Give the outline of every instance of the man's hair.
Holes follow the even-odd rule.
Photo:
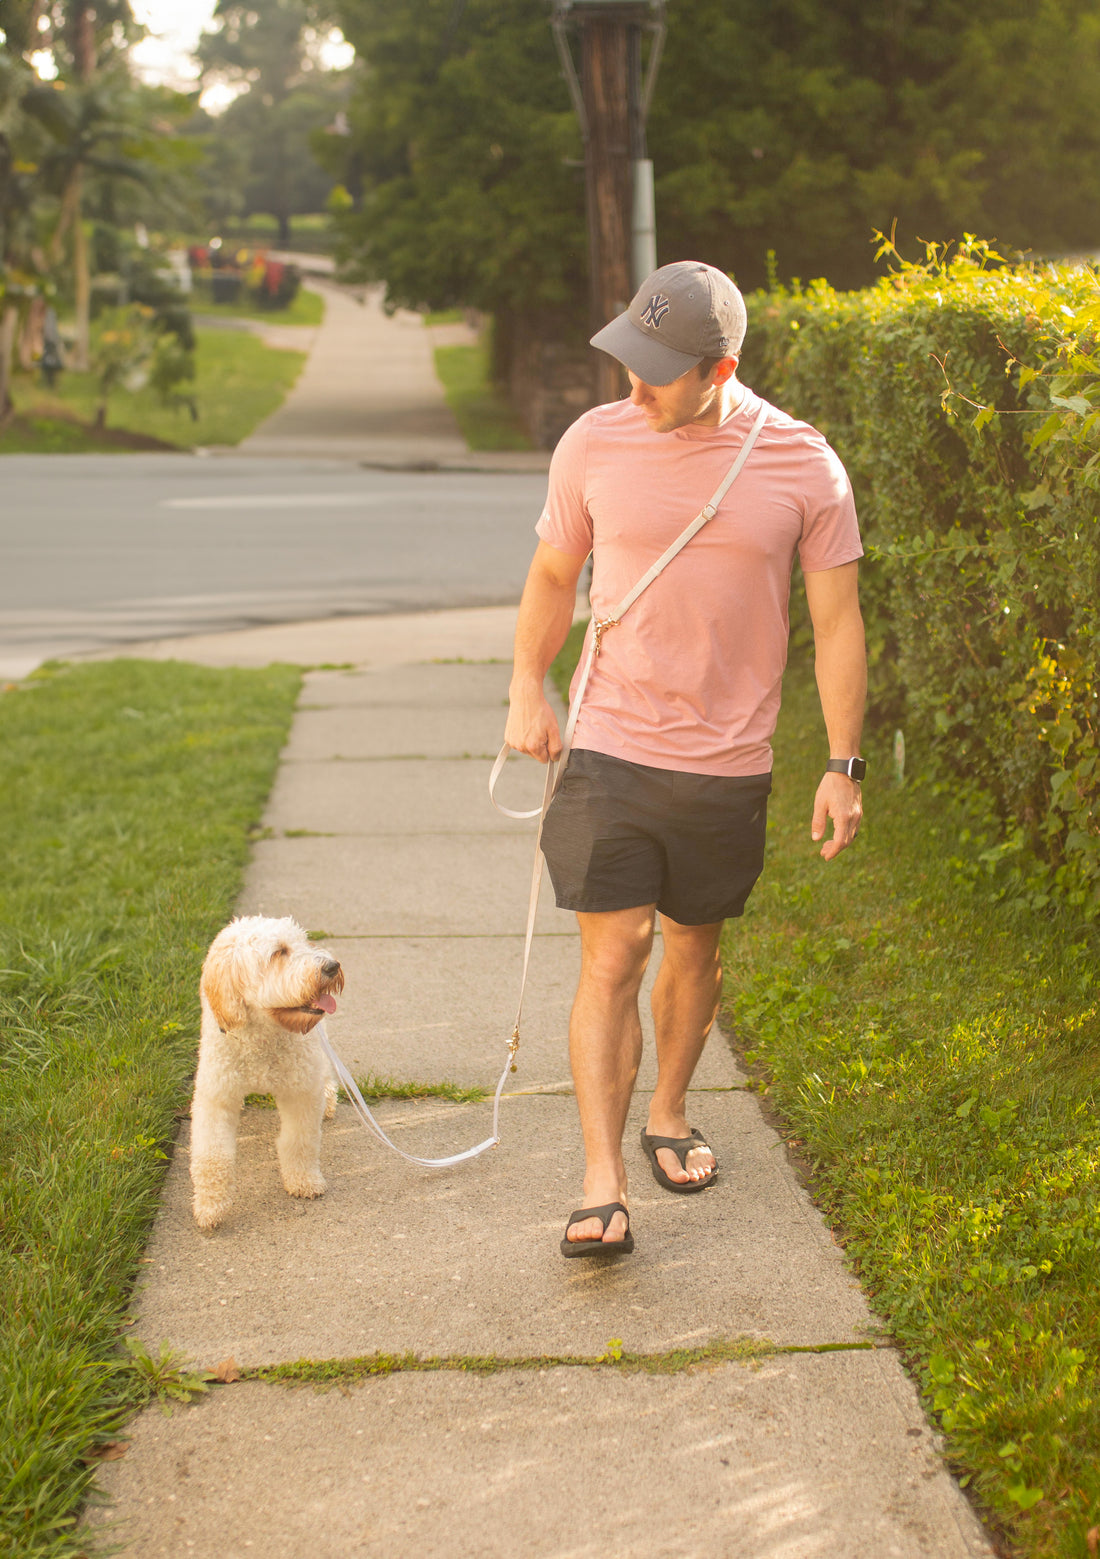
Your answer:
[[[724,360],[720,357],[704,358],[697,366],[697,371],[700,379],[707,380],[719,361]]]

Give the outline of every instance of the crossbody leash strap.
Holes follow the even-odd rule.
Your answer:
[[[496,800],[495,789],[512,750],[505,743],[493,764],[489,779],[489,795],[493,805],[504,815],[516,819],[539,818],[535,847],[518,1005],[509,1047],[509,1062],[505,1070],[516,1071],[515,1057],[520,1041],[520,1029],[543,867],[541,840],[545,817],[566,766],[582,702],[595,661],[600,652],[603,635],[611,628],[618,625],[626,612],[690,540],[710,521],[746,462],[770,410],[768,402],[762,402],[752,425],[733,463],[708,503],[661,555],[606,618],[593,621],[584,666],[571,702],[559,758],[547,763],[543,797],[540,807],[527,811],[510,810]]]

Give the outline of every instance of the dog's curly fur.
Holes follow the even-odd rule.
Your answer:
[[[329,1011],[345,982],[340,964],[329,952],[312,944],[294,919],[252,916],[235,919],[217,935],[206,956],[200,984],[202,1019],[199,1061],[191,1110],[191,1171],[194,1217],[207,1230],[224,1221],[231,1205],[238,1120],[247,1093],[273,1093],[279,1112],[281,1126],[277,1149],[283,1184],[290,1195],[316,1198],[327,1189],[320,1168],[321,1121],[334,1113],[338,1087],[320,1043],[307,1037]]]

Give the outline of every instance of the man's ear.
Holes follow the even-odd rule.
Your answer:
[[[739,359],[731,356],[720,360],[715,366],[711,375],[711,384],[717,387],[727,382],[735,375]]]

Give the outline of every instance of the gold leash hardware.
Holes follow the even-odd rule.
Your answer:
[[[517,1072],[518,1068],[515,1058],[519,1048],[520,1042],[520,1036],[519,1029],[517,1024],[513,1031],[508,1044],[508,1048],[511,1059],[509,1070],[513,1073]]]
[[[600,653],[603,633],[612,626],[618,625],[620,620],[611,617],[600,620],[595,620],[593,624],[594,640],[594,655],[598,657]]]

